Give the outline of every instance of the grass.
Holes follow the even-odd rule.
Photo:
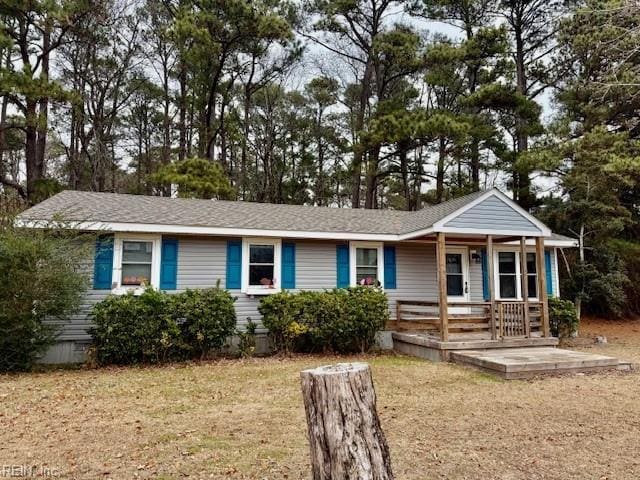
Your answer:
[[[63,478],[157,478],[306,479],[310,477],[305,419],[299,389],[299,371],[305,368],[341,361],[346,358],[301,356],[288,359],[270,358],[142,368],[115,368],[95,370],[64,370],[0,377],[0,465],[43,465],[56,468]],[[396,479],[623,479],[640,477],[640,372],[556,377],[506,382],[473,370],[449,364],[436,364],[407,357],[387,355],[349,358],[367,361],[372,367],[382,425],[389,442]],[[610,343],[596,346],[585,340],[574,342],[574,348],[615,355],[640,363],[640,321],[622,324],[588,323],[583,330],[589,336],[605,334]]]

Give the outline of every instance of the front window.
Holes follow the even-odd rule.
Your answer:
[[[517,298],[517,277],[516,252],[498,252],[498,266],[500,298],[506,299],[507,298]]]
[[[527,253],[527,272],[528,298],[537,298],[537,273],[536,257],[535,253]]]
[[[280,291],[281,255],[281,240],[270,238],[243,238],[242,267],[242,291],[250,295],[263,295],[275,293]]]
[[[384,284],[383,253],[383,244],[380,242],[350,242],[350,250],[349,254],[350,268],[350,286],[356,286],[358,285],[379,287]]]
[[[158,289],[160,281],[160,274],[161,236],[148,234],[124,234],[116,233],[114,241],[114,257],[112,277],[113,281],[112,294],[123,294],[132,290],[135,294],[143,292],[144,288],[150,286]]]
[[[522,299],[523,295],[523,289],[520,283],[521,279],[521,256],[519,251],[499,251],[497,254],[497,277],[499,298],[504,299]],[[537,298],[537,273],[536,256],[534,252],[526,252],[527,270],[527,275],[526,280],[527,284],[528,298],[533,299]]]
[[[356,283],[359,285],[375,286],[379,285],[378,276],[378,248],[356,248]]]
[[[150,285],[151,281],[152,273],[153,242],[147,241],[130,241],[124,240],[122,246],[122,261],[121,286],[141,286]]]
[[[275,284],[274,280],[275,260],[275,245],[270,245],[250,244],[249,249],[249,287],[259,287],[274,288]]]

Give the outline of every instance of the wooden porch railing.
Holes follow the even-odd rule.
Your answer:
[[[533,334],[543,335],[542,326],[543,305],[541,302],[529,301],[495,301],[492,308],[491,302],[449,302],[446,309],[448,322],[446,322],[448,333],[455,338],[462,339],[466,336],[475,338],[500,339],[504,338],[529,337]],[[441,310],[438,302],[405,300],[398,300],[396,304],[396,321],[390,323],[389,327],[402,331],[417,331],[442,336],[441,327]]]

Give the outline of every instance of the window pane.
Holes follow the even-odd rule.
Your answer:
[[[534,273],[537,271],[536,268],[536,262],[535,253],[527,253],[527,272],[530,273]]]
[[[462,273],[462,254],[446,254],[446,269],[447,273],[458,273],[458,274]]]
[[[274,245],[250,245],[250,263],[274,263]]]
[[[377,267],[356,267],[356,280],[357,284],[370,285],[377,285]]]
[[[151,277],[151,264],[122,264],[122,280],[121,284],[124,286],[135,286],[144,284],[149,286]]]
[[[499,273],[504,274],[502,273],[508,274],[512,273],[516,273],[515,252],[499,252]]]
[[[356,265],[363,266],[377,266],[377,248],[356,248]]]
[[[269,286],[273,285],[273,281],[274,265],[249,265],[249,286]]]
[[[447,295],[452,296],[463,296],[463,276],[456,274],[448,274],[447,277]]]
[[[531,298],[536,298],[537,296],[537,279],[535,274],[533,275],[528,275],[528,297]]]
[[[500,275],[500,298],[516,298],[516,275]]]
[[[152,253],[153,247],[152,242],[134,241],[123,241],[123,262],[129,262],[152,263]]]

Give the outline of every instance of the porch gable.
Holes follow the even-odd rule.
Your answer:
[[[465,229],[487,229],[500,231],[511,230],[516,230],[524,232],[539,233],[541,229],[533,223],[533,222],[497,196],[492,195],[443,224],[444,227],[449,227]]]

